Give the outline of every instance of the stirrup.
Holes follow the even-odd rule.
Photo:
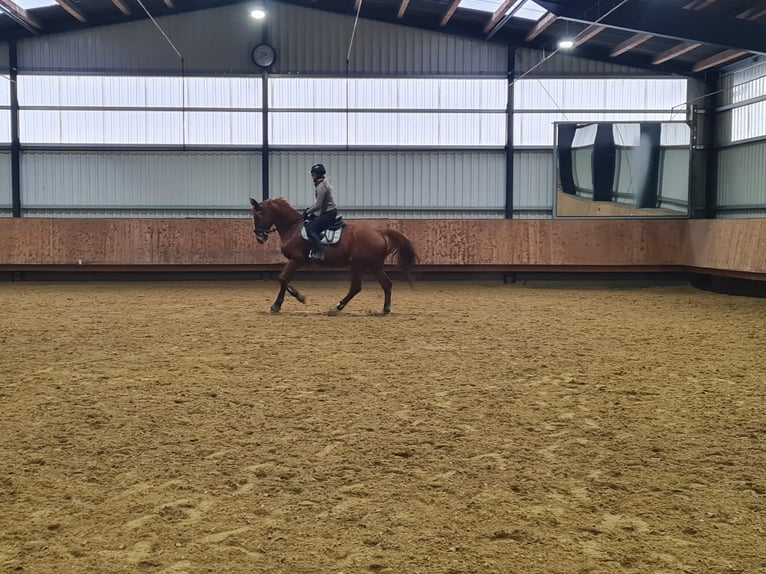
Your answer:
[[[319,260],[323,260],[325,259],[325,255],[323,251],[319,250],[319,251],[312,249],[309,253],[309,259]]]

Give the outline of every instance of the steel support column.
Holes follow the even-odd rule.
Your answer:
[[[506,185],[505,208],[505,219],[513,219],[514,201],[514,94],[515,66],[515,58],[516,50],[514,46],[509,46],[508,51],[508,70],[507,75],[508,89],[506,115],[507,121],[506,152]]]
[[[11,160],[12,211],[12,216],[16,218],[21,217],[20,160],[19,123],[19,110],[18,101],[17,78],[18,74],[17,67],[17,43],[14,41],[9,43],[9,64],[10,96]]]
[[[269,107],[268,102],[268,83],[269,75],[267,70],[263,70],[262,75],[262,200],[269,199],[269,164],[270,160],[269,145],[269,135],[268,124],[269,116],[268,111]]]

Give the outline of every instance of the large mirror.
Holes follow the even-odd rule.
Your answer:
[[[691,135],[689,126],[684,122],[610,122],[578,123],[562,122],[555,124],[555,142],[556,188],[554,194],[554,212],[557,217],[689,217],[689,188],[691,152]]]

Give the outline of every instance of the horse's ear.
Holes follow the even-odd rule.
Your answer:
[[[250,203],[257,211],[260,207],[258,203],[254,198],[250,198]]]

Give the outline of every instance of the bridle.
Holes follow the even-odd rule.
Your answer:
[[[262,228],[257,227],[259,226],[254,225],[253,231],[257,241],[262,244],[268,240],[268,235],[276,230],[274,223],[270,224],[268,229]]]

